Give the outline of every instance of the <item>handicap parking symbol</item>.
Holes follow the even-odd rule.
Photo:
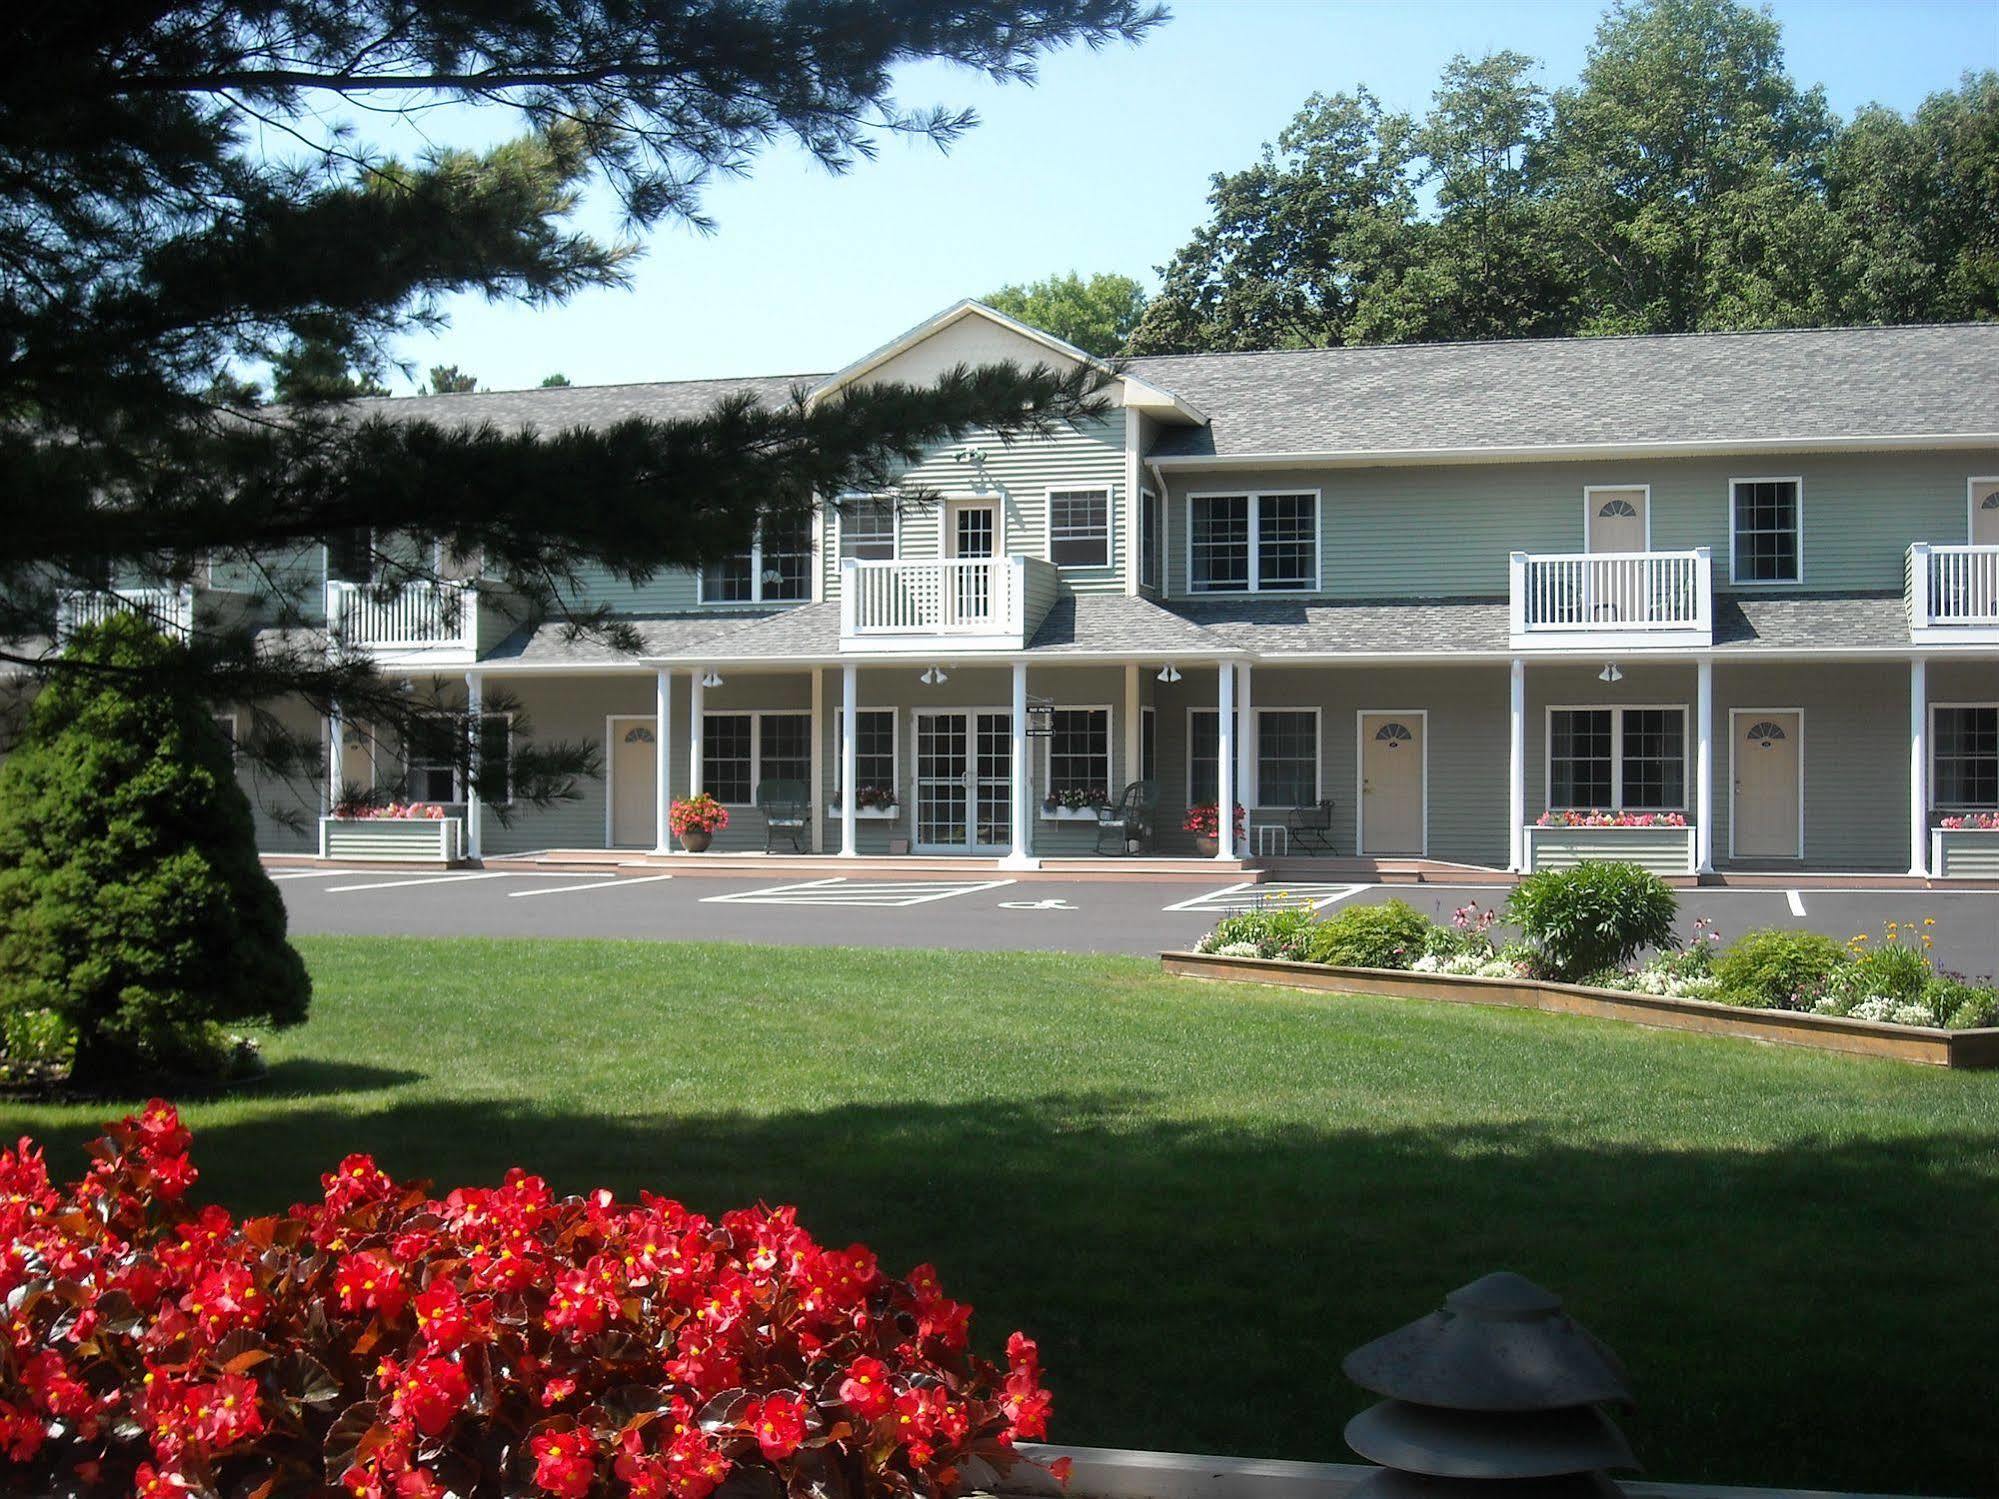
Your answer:
[[[1051,898],[1031,901],[1007,901],[998,903],[1001,908],[1023,910],[1062,910],[1073,911],[1079,908],[1063,899]]]

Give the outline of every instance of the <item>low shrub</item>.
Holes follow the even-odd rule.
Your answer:
[[[1712,968],[1725,1001],[1747,1007],[1808,1010],[1825,995],[1835,974],[1852,961],[1846,948],[1835,939],[1816,932],[1772,927],[1745,933],[1723,951]]]
[[[931,1266],[891,1277],[864,1246],[820,1247],[787,1208],[738,1210],[713,1220],[651,1193],[621,1204],[607,1190],[565,1199],[517,1168],[501,1184],[442,1193],[393,1180],[360,1154],[323,1177],[323,1199],[242,1223],[217,1206],[189,1207],[191,1136],[158,1099],[96,1141],[88,1180],[56,1191],[31,1140],[0,1154],[0,1231],[15,1250],[0,1259],[9,1353],[0,1364],[0,1482],[13,1493],[179,1496],[343,1493],[365,1499],[629,1496],[705,1499],[724,1484],[740,1494],[951,1499],[1025,1464],[1013,1442],[1043,1436],[1050,1407],[1034,1342],[1015,1332],[1003,1370],[969,1352],[970,1307],[946,1297]]]
[[[1569,870],[1544,871],[1528,876],[1513,890],[1506,915],[1539,950],[1550,977],[1570,981],[1624,966],[1644,948],[1669,946],[1678,902],[1669,887],[1655,875],[1627,862],[1590,862]]]
[[[1919,1005],[1934,972],[1926,950],[1889,940],[1877,947],[1863,944],[1852,946],[1853,959],[1834,974],[1831,988],[1855,1003],[1868,999],[1881,999],[1896,1005]]]
[[[1925,988],[1923,999],[1937,1023],[1951,1029],[1975,1029],[1999,1024],[1999,992],[1988,986],[1974,984],[1958,975],[1936,974]]]
[[[1246,956],[1304,961],[1310,960],[1313,914],[1307,907],[1247,911],[1225,917],[1196,944],[1196,951],[1227,956]]]
[[[1434,923],[1398,898],[1381,904],[1350,907],[1317,924],[1312,933],[1309,960],[1330,966],[1407,969],[1426,953]]]

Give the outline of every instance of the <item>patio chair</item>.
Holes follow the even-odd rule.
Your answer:
[[[1291,846],[1313,855],[1336,853],[1331,833],[1334,802],[1330,799],[1322,799],[1313,806],[1292,809],[1287,821]]]
[[[810,805],[808,788],[803,781],[781,779],[764,781],[756,789],[755,803],[766,819],[766,853],[773,852],[778,839],[788,839],[794,852],[805,853],[805,837],[809,831]]]
[[[1149,849],[1152,836],[1152,819],[1158,800],[1157,784],[1149,780],[1127,784],[1115,804],[1099,807],[1095,852],[1100,855],[1106,852],[1105,846],[1107,839],[1114,843],[1111,853],[1127,854]]]

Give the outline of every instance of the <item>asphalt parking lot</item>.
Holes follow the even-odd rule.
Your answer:
[[[419,936],[481,935],[736,941],[820,945],[1152,954],[1189,945],[1225,913],[1273,894],[1331,909],[1398,898],[1443,921],[1470,899],[1490,907],[1505,895],[1496,888],[1294,882],[1252,887],[1218,878],[1213,884],[1175,880],[1011,880],[995,872],[893,879],[831,876],[678,876],[657,872],[400,871],[274,869],[295,932]],[[1989,891],[1837,890],[1754,890],[1720,888],[1679,892],[1683,930],[1705,916],[1725,938],[1765,926],[1811,928],[1843,940],[1864,931],[1878,939],[1884,922],[1933,920],[1934,955],[1942,966],[1976,976],[1999,974],[1999,896]]]

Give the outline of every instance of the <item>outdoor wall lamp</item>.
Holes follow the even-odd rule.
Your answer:
[[[1615,663],[1607,663],[1598,675],[1599,680],[1608,683],[1615,683],[1622,680],[1623,674]]]
[[[925,685],[934,686],[942,684],[948,680],[948,674],[941,668],[933,665],[920,675],[920,679]]]
[[[1157,680],[1163,683],[1177,683],[1182,679],[1182,675],[1174,665],[1167,663],[1157,674]]]
[[[724,683],[724,679],[715,669],[711,668],[700,678],[700,683],[704,689],[712,689],[721,687]]]

